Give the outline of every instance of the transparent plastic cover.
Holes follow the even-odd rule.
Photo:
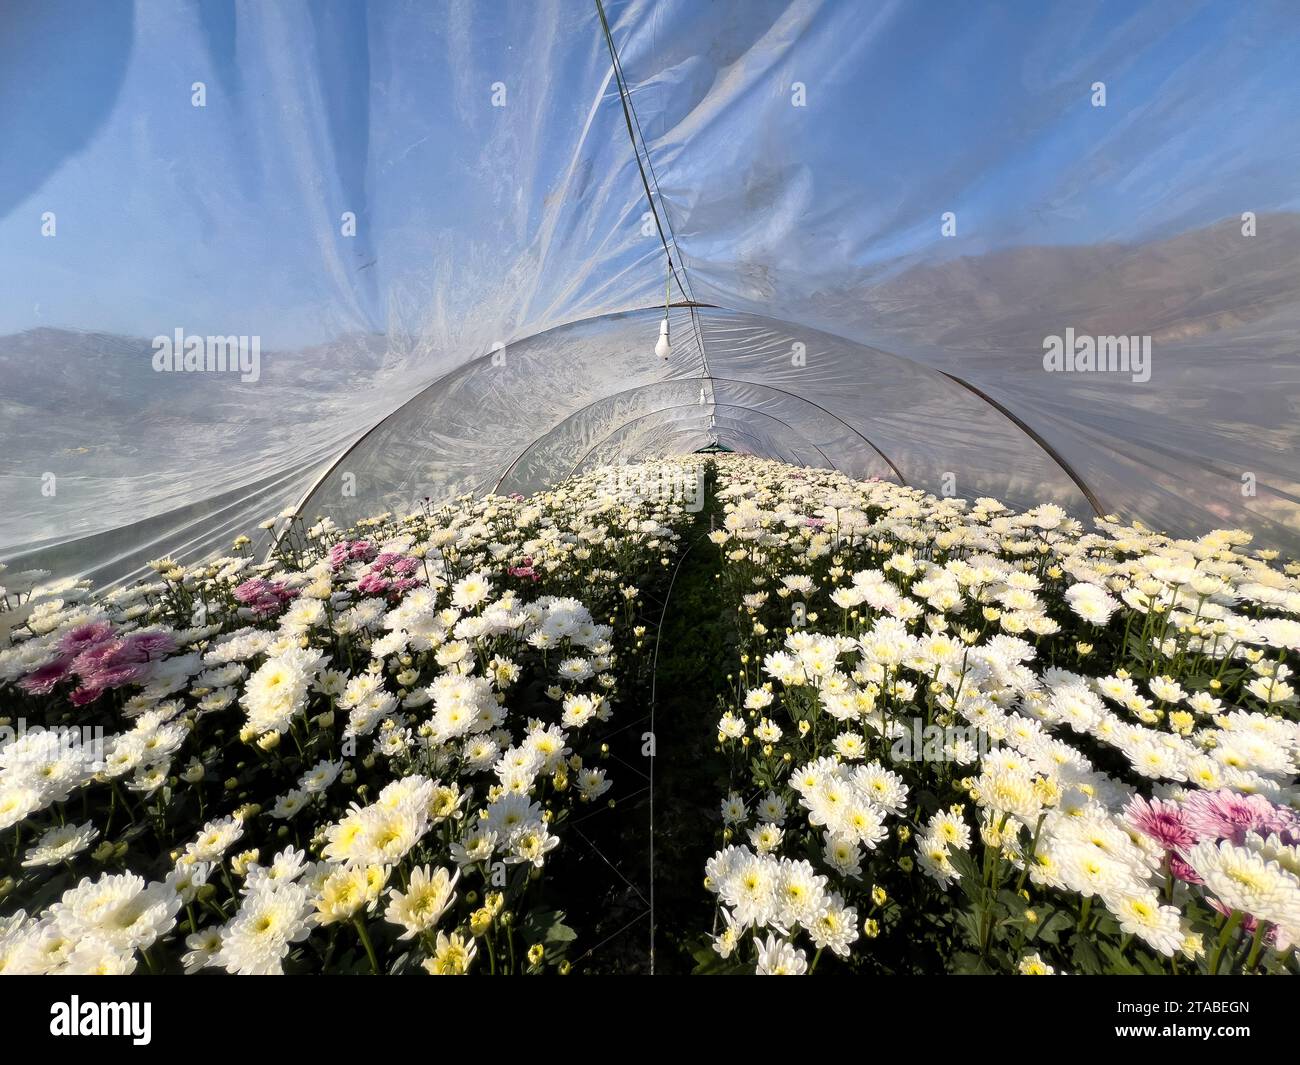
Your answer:
[[[605,4],[627,110],[595,1],[158,3],[9,0],[0,20],[0,559],[117,581],[157,556],[212,552],[286,507],[342,519],[464,491],[526,492],[597,464],[718,446],[1015,505],[1052,499],[1081,517],[1109,511],[1181,534],[1234,525],[1294,554],[1300,546],[1300,339],[1300,22],[1292,3],[1007,4],[613,0]],[[656,356],[668,250],[674,262],[669,359]]]

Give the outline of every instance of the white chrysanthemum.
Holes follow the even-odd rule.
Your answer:
[[[1215,843],[1202,841],[1185,853],[1186,862],[1204,881],[1205,889],[1216,897],[1228,908],[1286,928],[1300,929],[1300,879],[1289,873],[1278,863],[1251,849],[1238,846],[1226,840]]]
[[[807,970],[806,958],[803,952],[788,941],[769,934],[766,940],[759,943],[759,952],[756,971],[758,975],[804,975]]]
[[[80,825],[71,823],[46,830],[26,854],[22,863],[24,867],[55,865],[67,861],[85,849],[99,834],[99,830],[88,822]]]
[[[312,649],[292,648],[270,659],[251,675],[241,700],[247,712],[249,729],[258,735],[286,731],[293,716],[305,708],[307,696],[317,673],[328,659],[322,652]]]
[[[1122,932],[1136,935],[1159,953],[1171,958],[1182,949],[1186,933],[1182,926],[1179,910],[1174,907],[1161,905],[1155,890],[1146,890],[1135,894],[1124,893],[1106,900],[1106,905],[1115,914]]]
[[[391,891],[389,904],[384,917],[391,923],[401,926],[404,930],[399,939],[408,939],[433,929],[456,898],[454,888],[460,876],[459,870],[454,874],[443,868],[432,869],[427,865],[417,867],[411,871],[406,892]]]
[[[305,938],[311,927],[312,900],[306,887],[298,883],[278,881],[264,881],[245,897],[236,915],[221,931],[220,947],[210,957],[210,964],[217,965],[233,973],[248,975],[275,975],[283,972],[283,959],[288,955],[290,945]],[[198,958],[192,958],[190,964],[197,962]]]
[[[472,609],[479,606],[487,600],[492,593],[492,585],[487,572],[480,571],[471,574],[457,582],[453,587],[452,601],[455,606],[461,609]]]
[[[165,883],[146,883],[141,876],[127,874],[105,874],[95,881],[85,878],[77,886],[66,891],[49,912],[65,935],[73,939],[94,938],[120,952],[128,953],[137,948],[147,949],[155,940],[173,927],[182,902],[174,888]]]
[[[243,823],[234,817],[226,817],[206,824],[195,840],[186,847],[185,856],[188,860],[206,862],[219,862],[226,851],[243,836]]]

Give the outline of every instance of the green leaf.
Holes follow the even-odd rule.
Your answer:
[[[530,944],[541,943],[548,947],[560,947],[577,939],[577,933],[564,923],[565,915],[563,911],[553,910],[539,910],[528,914],[520,927],[526,941]]]
[[[1072,961],[1075,972],[1079,974],[1098,974],[1102,972],[1101,959],[1090,939],[1085,935],[1076,933],[1071,939]]]
[[[1045,917],[1041,916],[1038,924],[1029,926],[1029,939],[1050,944],[1057,944],[1062,933],[1072,926],[1073,920],[1068,912],[1061,910],[1053,910]]]
[[[1117,945],[1109,942],[1102,942],[1100,946],[1101,952],[1107,962],[1107,970],[1108,974],[1129,975],[1140,975],[1143,970],[1133,963],[1132,959],[1120,951]]]
[[[949,960],[949,972],[955,975],[992,975],[993,970],[976,954],[969,952],[957,952]]]

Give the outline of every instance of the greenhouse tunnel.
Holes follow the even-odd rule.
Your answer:
[[[1110,513],[1182,536],[1240,526],[1261,546],[1300,551],[1300,340],[1300,81],[1300,28],[1287,4],[1069,8],[1039,18],[1014,4],[947,8],[939,37],[923,5],[874,7],[818,0],[616,0],[589,2],[304,5],[104,3],[78,22],[67,4],[16,2],[0,52],[0,127],[11,147],[0,161],[0,377],[5,445],[0,467],[0,561],[113,584],[139,575],[151,559],[219,554],[242,532],[268,548],[264,519],[291,513],[340,523],[468,492],[529,493],[595,467],[716,447],[1020,507],[1056,502],[1082,521]],[[1045,346],[1065,334],[1148,342],[1147,378],[1140,372],[1048,372]],[[238,372],[158,372],[158,339],[253,338],[261,361]],[[1209,57],[1193,45],[1190,28],[1231,42]],[[944,77],[914,59],[925,48],[941,53]],[[666,360],[653,350],[666,313],[672,347]]]

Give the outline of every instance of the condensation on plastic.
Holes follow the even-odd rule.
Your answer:
[[[713,382],[695,387],[690,385],[640,390],[636,397],[643,402],[618,426],[607,431],[603,428],[592,434],[596,439],[571,466],[575,474],[599,465],[618,464],[629,454],[641,454],[651,441],[690,429],[713,433],[716,442],[737,449],[729,437],[743,430],[749,443],[741,450],[802,465],[838,468],[831,456],[837,449],[818,429],[829,428],[831,435],[842,435],[835,425],[824,427],[802,417],[802,410],[787,411],[763,398],[747,406],[734,402],[729,390]],[[542,439],[549,444],[556,432]],[[704,402],[699,402],[699,391],[704,392]],[[856,458],[856,451],[847,457]],[[513,477],[506,483],[515,484]]]
[[[0,445],[0,559],[111,580],[170,550],[185,558],[215,549],[301,498],[347,447],[430,383],[498,347],[568,322],[655,303],[663,294],[663,250],[642,217],[647,211],[593,4],[572,3],[260,3],[146,4],[16,0],[5,5],[0,47]],[[228,374],[154,373],[152,337],[188,334],[261,338],[260,380]],[[45,212],[56,218],[57,236],[40,235]],[[191,104],[201,82],[207,106]]]
[[[344,517],[464,491],[533,490],[576,469],[712,443],[939,490],[951,473],[957,494],[1091,510],[1066,467],[1106,509],[1182,534],[1235,525],[1293,553],[1300,549],[1300,216],[1300,23],[1288,2],[1077,6],[861,4],[828,0],[631,0],[606,4],[657,184],[656,203],[686,274],[671,294],[719,307],[673,311],[674,356],[665,366],[653,351],[664,281],[662,248],[646,203],[593,3],[96,4],[21,1],[7,4],[0,56],[0,558],[66,573],[119,579],[155,555],[208,553],[287,506]],[[261,378],[152,371],[150,337],[186,333],[261,337]],[[1151,336],[1151,376],[1044,372],[1043,341],[1073,328],[1078,334]],[[57,217],[57,237],[41,236],[46,211]]]
[[[669,362],[660,362],[650,351],[659,312],[640,312],[551,330],[462,369],[407,404],[359,443],[318,486],[301,508],[309,519],[325,514],[341,525],[383,510],[408,511],[421,499],[481,491],[530,493],[591,465],[590,454],[617,432],[653,431],[666,422],[689,417],[706,427],[721,412],[729,424],[749,416],[748,435],[736,449],[840,470],[858,477],[882,477],[941,492],[945,473],[954,475],[949,489],[971,496],[991,494],[1020,505],[1052,500],[1084,513],[1088,505],[1062,468],[1014,422],[952,380],[924,366],[811,329],[735,312],[696,307],[693,314],[675,308],[669,330],[679,341]],[[990,467],[971,466],[967,455],[976,448]],[[700,341],[707,356],[707,378],[703,376]]]
[[[673,412],[665,417],[656,417],[649,426],[644,420],[603,440],[579,468],[579,472],[606,466],[620,466],[649,456],[682,454],[677,445],[684,440],[693,441],[689,450],[694,451],[711,444],[775,459],[796,466],[832,467],[822,452],[784,432],[764,432],[764,415],[746,409],[742,418],[728,415],[724,407],[709,414],[696,414],[689,411]]]
[[[733,22],[716,9],[695,8],[671,35],[658,23],[627,19],[619,45],[697,299],[822,329],[960,377],[1020,419],[1086,483],[1102,508],[1183,534],[1231,525],[1254,531],[1258,543],[1300,552],[1300,216],[1300,78],[1300,23],[1291,4],[1277,2],[1052,7],[927,5],[773,4]],[[968,429],[971,444],[953,468],[961,495],[983,490],[1019,502],[1043,480],[984,439],[966,411],[952,409],[935,422],[901,413],[910,442]],[[1124,374],[1044,372],[1044,341],[1071,328],[1079,335],[1151,337],[1151,379],[1139,384]],[[1106,82],[1106,107],[1092,107],[1097,82]],[[933,489],[934,467],[914,475],[916,483]],[[957,233],[942,235],[947,211]]]

